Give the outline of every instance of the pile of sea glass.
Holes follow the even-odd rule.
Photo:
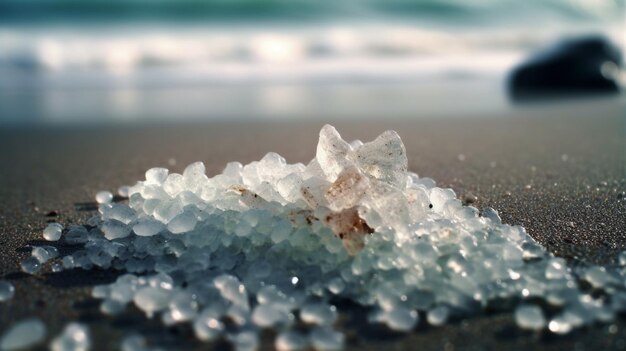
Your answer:
[[[129,201],[111,202],[111,193],[98,193],[100,215],[89,220],[86,226],[71,226],[66,230],[55,224],[46,229],[45,238],[80,245],[80,249],[59,260],[55,249],[37,248],[23,269],[33,272],[48,259],[56,260],[52,270],[101,267],[126,271],[113,284],[94,287],[93,296],[102,300],[101,311],[107,314],[121,314],[128,304],[134,304],[151,318],[160,318],[164,324],[190,323],[198,340],[229,340],[238,351],[258,348],[260,330],[270,328],[277,332],[275,347],[281,350],[312,348],[323,350],[344,348],[345,336],[336,327],[339,312],[332,302],[347,298],[369,310],[369,322],[383,324],[395,331],[412,331],[420,322],[438,326],[457,316],[475,314],[506,301],[513,303],[519,327],[561,334],[596,321],[607,321],[626,308],[624,269],[593,266],[569,267],[564,259],[553,257],[519,226],[503,225],[497,211],[464,206],[451,189],[438,188],[433,180],[408,172],[405,148],[396,132],[387,131],[371,142],[345,142],[331,125],[322,128],[315,158],[308,165],[287,163],[280,155],[271,152],[257,162],[244,165],[237,162],[228,163],[222,174],[209,178],[201,161],[190,165],[180,175],[159,167],[146,171],[146,179],[122,191]]]

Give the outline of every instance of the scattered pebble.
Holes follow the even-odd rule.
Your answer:
[[[117,193],[120,197],[124,198],[128,198],[129,194],[129,191],[130,187],[126,185],[122,186],[120,186],[117,191]]]
[[[544,328],[546,324],[546,320],[542,311],[538,306],[528,305],[521,305],[516,308],[514,315],[517,324],[520,328],[534,330],[540,330]]]
[[[21,265],[21,270],[26,273],[29,274],[34,274],[38,272],[41,268],[41,262],[35,257],[31,256],[23,260],[20,265]]]
[[[46,334],[46,325],[38,319],[33,318],[19,321],[10,327],[3,335],[0,340],[0,350],[17,350],[31,347],[43,341]]]
[[[8,281],[4,280],[0,280],[0,302],[4,302],[10,300],[14,297],[15,291],[15,289],[13,285]]]
[[[113,195],[111,192],[107,191],[101,191],[96,194],[95,199],[98,204],[106,204],[111,203],[111,202],[113,199]]]
[[[61,238],[63,227],[61,224],[57,223],[51,223],[44,229],[43,234],[43,236],[45,240],[50,241],[57,241]]]
[[[88,351],[91,347],[91,342],[88,329],[85,325],[76,322],[72,322],[65,327],[62,333],[53,340],[50,345],[51,351]]]
[[[449,316],[450,312],[447,306],[441,305],[442,306],[437,306],[429,310],[427,314],[427,320],[430,325],[436,326],[440,326],[446,323]]]

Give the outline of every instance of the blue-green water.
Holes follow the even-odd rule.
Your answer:
[[[624,1],[520,0],[346,0],[340,1],[294,0],[0,0],[0,122],[109,119],[116,120],[190,118],[224,118],[264,116],[282,118],[293,116],[356,116],[392,114],[401,115],[499,112],[506,106],[503,90],[505,74],[531,52],[563,37],[592,33],[603,33],[620,48],[624,47]]]
[[[473,1],[451,0],[352,0],[330,1],[308,0],[105,0],[1,0],[0,5],[0,18],[4,23],[9,22],[52,20],[81,22],[98,21],[119,21],[124,20],[137,21],[143,19],[164,20],[226,22],[279,21],[298,23],[302,21],[336,21],[359,20],[398,20],[455,25],[461,23],[483,24],[488,23],[500,23],[504,24],[547,21],[613,21],[622,19],[624,14],[624,2],[620,0],[577,1],[569,0],[487,0]]]

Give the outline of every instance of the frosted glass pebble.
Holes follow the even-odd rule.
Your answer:
[[[305,350],[308,346],[308,340],[306,336],[296,331],[286,331],[280,333],[277,337],[274,344],[275,348],[279,351],[294,351]]]
[[[201,340],[206,341],[210,341],[215,339],[219,337],[223,332],[225,328],[224,324],[216,318],[201,315],[195,319],[193,323],[193,327],[196,337]]]
[[[117,315],[123,312],[127,305],[123,302],[115,299],[105,299],[100,305],[100,310],[103,314],[108,315]]]
[[[0,280],[0,302],[4,302],[9,300],[12,299],[15,293],[15,289],[13,285],[8,281],[4,280]]]
[[[601,288],[608,284],[613,280],[604,267],[600,267],[594,266],[596,267],[591,267],[587,268],[585,272],[584,277],[590,284],[597,288]]]
[[[145,287],[138,290],[133,299],[136,305],[142,310],[148,313],[159,311],[167,307],[170,301],[172,291],[157,287]]]
[[[88,328],[83,324],[72,322],[66,326],[61,334],[53,340],[50,347],[51,351],[84,351],[89,350],[91,346],[91,342]]]
[[[117,189],[117,193],[120,197],[124,198],[128,198],[129,196],[130,191],[130,187],[126,185],[122,186],[121,186]]]
[[[393,330],[400,331],[409,331],[413,329],[416,325],[419,317],[416,311],[400,307],[398,307],[386,312],[384,318],[388,327]]]
[[[57,241],[61,238],[63,227],[63,226],[57,223],[51,223],[44,229],[43,234],[43,236],[45,240],[50,241]]]
[[[568,334],[573,328],[571,324],[564,318],[561,316],[557,316],[548,323],[548,329],[552,332],[556,334]]]
[[[179,234],[192,231],[195,227],[197,222],[197,218],[193,213],[189,212],[183,212],[172,219],[167,225],[167,229],[173,234]]]
[[[146,171],[145,175],[146,179],[146,184],[156,184],[160,185],[164,183],[169,173],[168,169],[164,168],[156,167],[150,169]]]
[[[524,329],[537,330],[543,329],[546,325],[546,320],[542,311],[538,306],[528,305],[521,305],[516,308],[514,315],[517,325]]]
[[[152,236],[157,234],[162,231],[165,227],[162,223],[156,220],[152,219],[145,218],[138,221],[132,228],[133,232],[139,236]]]
[[[95,197],[96,202],[100,204],[106,204],[111,203],[113,199],[113,195],[111,192],[107,191],[101,191],[97,193]]]
[[[345,338],[343,334],[328,328],[324,327],[317,327],[312,330],[309,335],[310,342],[315,349],[320,351],[331,350],[340,350],[344,348]]]
[[[449,316],[449,308],[446,306],[438,306],[429,310],[427,314],[427,320],[430,325],[436,326],[440,326],[446,323]]]
[[[336,307],[322,303],[310,303],[303,306],[300,311],[300,317],[304,322],[312,324],[323,325],[328,325],[334,323],[337,317]]]
[[[345,286],[345,284],[341,278],[334,278],[328,285],[328,289],[331,293],[335,294],[339,294],[344,290]]]
[[[87,242],[89,238],[89,233],[87,229],[83,226],[77,225],[73,225],[68,228],[66,235],[65,233],[64,239],[66,243],[72,245],[83,244]]]
[[[20,263],[22,271],[28,274],[34,274],[38,272],[41,268],[41,262],[36,258],[31,256],[27,258]]]
[[[252,321],[260,327],[271,327],[280,324],[285,324],[288,320],[288,315],[286,311],[273,305],[265,304],[267,305],[258,305],[254,310],[252,314]]]
[[[546,268],[545,275],[547,279],[560,279],[565,276],[567,272],[567,268],[565,260],[561,258],[554,258],[550,259]]]
[[[131,228],[122,222],[113,219],[105,222],[101,227],[102,232],[103,232],[106,239],[111,240],[127,237],[131,232]]]
[[[5,331],[0,340],[0,350],[15,350],[29,348],[41,342],[45,338],[46,332],[46,325],[38,319],[32,318],[34,319],[28,319],[22,320],[14,324]]]
[[[32,248],[31,253],[32,257],[36,258],[39,262],[43,264],[44,263],[51,259],[58,257],[59,253],[58,251],[59,250],[54,247],[50,246],[36,246]]]

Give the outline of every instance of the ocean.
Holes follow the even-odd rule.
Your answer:
[[[172,120],[291,118],[379,118],[385,115],[407,118],[469,114],[501,113],[509,108],[503,88],[507,72],[530,53],[562,37],[598,33],[605,35],[619,48],[624,49],[624,1],[459,1],[373,0],[330,2],[307,0],[222,0],[216,1],[176,0],[1,0],[0,8],[0,123],[73,123]]]

